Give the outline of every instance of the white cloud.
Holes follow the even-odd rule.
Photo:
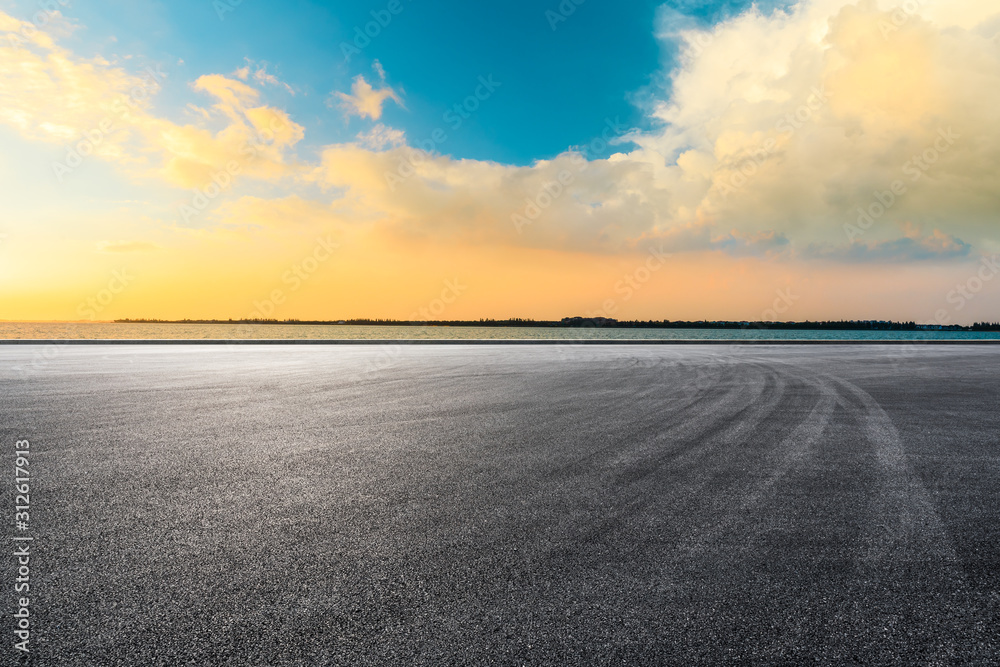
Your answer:
[[[344,202],[360,216],[408,234],[460,237],[484,242],[613,252],[655,242],[686,252],[719,251],[735,255],[823,256],[851,261],[884,257],[923,259],[962,257],[995,234],[996,211],[1000,209],[1000,171],[988,166],[1000,164],[1000,131],[993,117],[1000,100],[1000,47],[964,16],[969,28],[877,8],[872,1],[812,0],[789,12],[762,13],[754,9],[703,32],[689,28],[672,33],[688,45],[673,76],[672,94],[649,109],[663,129],[630,135],[639,148],[581,166],[572,152],[527,168],[423,154],[365,133],[354,143],[328,147],[315,178],[346,191]],[[903,190],[850,250],[844,226],[896,184]],[[898,234],[903,221],[942,230],[922,240]],[[570,177],[556,197],[546,194],[564,170]]]
[[[257,63],[246,57],[244,67],[239,68],[233,72],[233,76],[244,82],[251,80],[262,85],[270,85],[280,87],[291,95],[295,94],[294,89],[288,84],[280,80],[272,74],[267,72],[268,63]]]
[[[1000,48],[983,27],[996,10],[983,3],[962,3],[951,16],[951,3],[923,0],[918,14],[905,13],[902,2],[883,3],[884,11],[869,1],[813,0],[800,3],[792,11],[764,14],[754,9],[708,30],[685,29],[673,33],[683,41],[682,64],[672,75],[672,95],[650,108],[663,129],[631,137],[640,146],[628,158],[648,163],[656,172],[656,186],[671,192],[672,210],[662,211],[670,227],[692,221],[749,232],[772,229],[795,240],[836,244],[846,239],[843,228],[897,181],[906,190],[866,233],[865,243],[891,242],[898,223],[946,221],[947,231],[980,242],[995,234],[1000,172],[986,165],[1000,164],[1000,132],[991,112],[1000,104]]]
[[[356,138],[358,145],[371,150],[382,150],[388,147],[395,147],[404,145],[406,141],[405,133],[401,130],[379,123],[368,130],[358,134]]]
[[[706,30],[676,24],[660,26],[660,34],[685,44],[668,96],[652,103],[647,111],[660,129],[630,134],[635,150],[590,162],[571,152],[526,167],[426,154],[406,146],[404,132],[377,122],[350,142],[326,147],[308,179],[329,187],[337,219],[375,225],[401,235],[611,253],[656,243],[678,252],[722,252],[734,255],[821,257],[839,261],[902,261],[959,259],[995,241],[1000,198],[1000,129],[994,119],[1000,100],[1000,16],[984,3],[922,0],[920,12],[907,15],[900,2],[805,0],[787,13],[751,10]],[[146,102],[136,104],[128,125],[102,145],[107,159],[144,162],[173,184],[196,188],[256,137],[269,133],[244,173],[256,178],[277,179],[290,173],[291,150],[305,134],[287,113],[260,101],[266,86],[285,86],[262,65],[248,61],[230,76],[205,75],[192,88],[213,98],[211,108],[188,105],[193,124],[181,126],[152,115]],[[142,79],[104,60],[77,58],[37,32],[35,41],[0,58],[0,120],[34,139],[61,143],[95,125],[108,110],[100,105],[142,83]],[[348,93],[334,93],[329,101],[350,116],[379,121],[387,101],[404,104],[376,60],[372,82],[359,74]],[[844,232],[860,214],[880,208],[859,239]],[[934,231],[925,236],[898,232],[903,223]],[[0,13],[0,29],[16,30],[20,24]]]
[[[101,57],[81,58],[59,44],[60,31],[26,30],[26,24],[0,11],[0,124],[10,125],[28,140],[66,145],[67,154],[82,145],[81,153],[128,166],[130,175],[163,178],[175,186],[204,187],[214,173],[236,160],[243,175],[253,178],[277,179],[290,171],[288,152],[305,133],[284,111],[260,103],[261,92],[238,78],[262,79],[238,69],[235,79],[215,74],[198,77],[191,89],[215,99],[210,110],[189,103],[184,109],[195,123],[181,126],[152,112],[152,102],[168,74],[155,65],[135,74]],[[66,171],[55,172],[62,178]]]
[[[391,100],[401,107],[405,108],[401,98],[395,89],[390,86],[384,85],[379,88],[375,88],[367,81],[363,75],[358,75],[352,80],[351,93],[335,92],[328,101],[331,105],[336,104],[342,109],[346,117],[356,116],[378,120],[382,114],[382,107],[387,100]],[[382,84],[385,84],[385,72],[380,63],[376,60],[373,66]]]

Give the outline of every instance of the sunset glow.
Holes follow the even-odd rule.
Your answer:
[[[382,11],[314,9],[311,16],[247,2],[130,3],[130,10],[99,16],[78,3],[7,2],[0,11],[0,207],[0,320],[107,320],[117,318],[410,318],[452,288],[438,319],[603,315],[624,319],[890,319],[961,324],[997,318],[1000,192],[1000,14],[995,3],[955,0],[765,3],[713,14],[644,5],[628,24],[635,54],[601,68],[600,7],[582,4],[567,16],[512,2],[501,20],[522,28],[519,42],[490,39],[463,54],[489,15],[461,16],[465,29],[437,30],[434,45],[415,49],[428,20],[457,21],[455,8],[418,7],[403,0]],[[559,40],[558,60],[543,61],[547,40]],[[443,50],[466,63],[442,73]],[[546,80],[563,101],[537,99]],[[593,73],[593,95],[576,85]],[[377,18],[377,36],[359,39]]]

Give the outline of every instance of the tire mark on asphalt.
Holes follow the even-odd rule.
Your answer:
[[[731,533],[734,527],[745,519],[746,513],[755,506],[760,504],[778,482],[786,477],[792,468],[800,464],[819,441],[829,424],[837,404],[837,392],[829,382],[819,381],[812,377],[794,373],[788,374],[814,387],[819,391],[818,399],[808,414],[797,424],[792,432],[777,446],[774,454],[770,457],[773,465],[769,476],[746,491],[742,499],[736,503],[714,524],[690,536],[677,546],[680,557],[696,558],[709,551],[719,552],[718,543]]]
[[[691,470],[724,445],[738,446],[747,440],[783,400],[786,384],[782,378],[763,365],[744,363],[735,366],[749,378],[754,391],[748,394],[738,382],[734,382],[731,389],[713,403],[713,410],[702,409],[695,418],[676,425],[654,437],[644,450],[650,451],[650,446],[669,438],[670,448],[655,450],[658,454],[640,459],[616,477],[613,489],[617,497],[624,500],[617,509],[605,513],[601,519],[590,522],[585,530],[576,529],[556,541],[561,544],[546,555],[549,560],[563,558],[577,550],[580,545],[597,543],[609,534],[627,527],[627,519],[638,514],[655,503],[681,504],[682,498],[693,498],[711,481],[711,476],[704,473],[696,475],[692,483],[672,485],[669,489],[658,488],[651,495],[643,484],[669,464],[673,471]],[[735,409],[720,415],[719,410],[728,406],[739,406]],[[759,403],[762,396],[767,398]]]
[[[642,424],[636,424],[639,433],[630,433],[625,436],[616,438],[609,444],[594,450],[588,454],[563,466],[548,471],[545,475],[545,479],[563,479],[574,476],[593,474],[594,466],[601,463],[608,465],[613,456],[621,455],[642,432],[659,428],[663,419],[662,413],[657,412],[648,415]],[[704,399],[709,387],[695,387],[692,392],[688,384],[675,386],[671,392],[657,397],[660,401],[680,393],[686,397],[683,401],[670,405],[672,421],[681,421],[689,413],[699,407],[698,403]],[[716,399],[715,405],[721,408],[729,401],[731,395],[725,394]],[[661,387],[650,387],[636,397],[644,398]],[[663,437],[660,433],[654,437]],[[633,399],[631,403],[638,403]]]
[[[851,382],[830,376],[834,381],[858,402],[853,415],[874,447],[876,460],[884,480],[882,489],[877,499],[877,509],[882,518],[878,530],[872,530],[869,541],[871,545],[863,560],[868,563],[932,556],[942,562],[954,566],[959,560],[944,527],[943,523],[924,485],[909,464],[897,430],[891,419],[872,396]]]
[[[747,363],[738,367],[749,378],[748,387],[734,380],[730,389],[713,406],[703,406],[694,418],[673,425],[657,434],[636,452],[641,458],[617,476],[619,484],[633,484],[655,474],[665,465],[673,464],[679,467],[690,467],[700,462],[724,443],[740,444],[745,441],[755,427],[774,411],[785,394],[785,380],[765,367],[756,365],[751,369]],[[725,408],[739,406],[722,414]],[[660,445],[666,440],[668,445],[665,449]],[[763,373],[751,374],[754,369]],[[765,402],[757,404],[763,396]]]
[[[913,637],[931,637],[945,629],[953,620],[982,614],[983,601],[972,595],[963,567],[941,518],[924,484],[909,464],[903,443],[891,418],[870,394],[850,381],[827,374],[842,390],[851,407],[851,414],[873,448],[881,484],[872,499],[873,516],[864,523],[861,541],[862,552],[857,562],[859,570],[853,585],[868,594],[869,606],[853,608],[851,626],[869,629],[868,650],[887,661]],[[926,658],[926,664],[944,664],[956,662],[956,643],[981,641],[983,628],[974,626],[975,631],[964,637],[938,643],[937,650]],[[921,600],[946,622],[932,621],[919,614],[907,621],[902,621],[897,610],[899,598]],[[908,573],[913,564],[937,571],[937,582],[932,589],[924,589],[913,583]],[[899,638],[900,623],[907,623],[907,638]]]

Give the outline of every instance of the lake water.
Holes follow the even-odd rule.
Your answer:
[[[510,339],[556,340],[575,339],[620,340],[845,340],[969,340],[1000,339],[1000,332],[874,331],[797,330],[645,329],[522,327],[446,327],[410,326],[297,325],[84,323],[48,323],[0,323],[0,339],[203,339],[273,339],[280,340],[311,339],[327,340],[346,339],[355,340],[446,339],[450,340],[475,339],[505,340]]]

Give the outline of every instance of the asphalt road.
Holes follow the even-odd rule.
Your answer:
[[[1000,664],[1000,346],[463,346],[407,347],[16,346],[0,348],[0,452],[11,462],[16,438],[31,441],[32,658],[37,665],[115,665],[928,664]],[[14,558],[2,558],[0,654],[18,660],[13,649]],[[12,472],[3,472],[4,515],[13,514]]]

